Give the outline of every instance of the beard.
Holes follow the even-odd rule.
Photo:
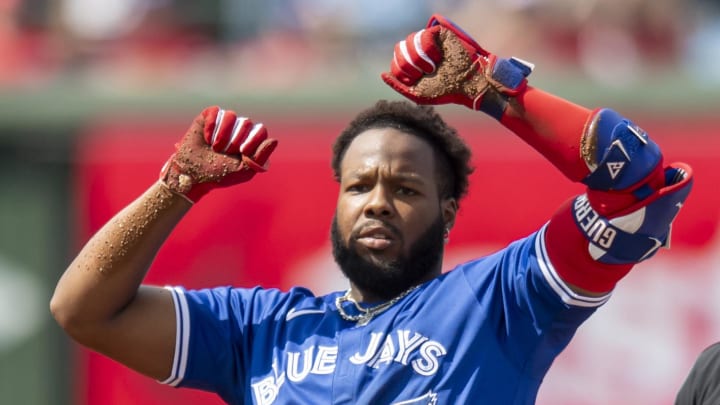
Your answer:
[[[372,263],[358,254],[355,240],[351,236],[347,245],[343,242],[338,226],[336,213],[333,219],[331,229],[331,238],[333,255],[336,262],[345,276],[357,287],[382,299],[388,300],[397,296],[409,288],[418,284],[439,269],[444,249],[444,239],[443,234],[445,226],[440,214],[417,241],[412,244],[407,255],[403,255],[393,260],[374,259]]]

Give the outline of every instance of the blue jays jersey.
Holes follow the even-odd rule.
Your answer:
[[[193,291],[171,287],[177,315],[177,339],[172,375],[162,383],[178,387],[190,387],[214,392],[231,404],[533,404],[543,378],[555,358],[566,346],[578,328],[610,296],[588,297],[576,294],[558,277],[545,252],[543,229],[489,256],[465,263],[420,286],[364,325],[344,320],[339,313],[335,302],[342,292],[317,297],[304,288],[294,288],[287,292],[271,289],[243,289],[227,287]],[[349,312],[355,307],[350,303],[345,309]]]

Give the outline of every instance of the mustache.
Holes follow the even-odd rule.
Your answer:
[[[366,229],[370,228],[374,228],[381,227],[387,229],[395,238],[400,239],[402,234],[400,230],[395,226],[389,223],[379,220],[372,220],[361,224],[356,227],[351,231],[350,236],[350,240],[357,239]]]

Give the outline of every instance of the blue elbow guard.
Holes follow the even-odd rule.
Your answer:
[[[594,116],[587,127],[582,140],[581,149],[583,157],[591,172],[581,181],[591,189],[608,191],[613,190],[624,190],[640,184],[662,161],[662,154],[657,144],[648,138],[647,133],[632,122],[611,109],[600,109]]]
[[[665,169],[665,181],[667,185],[649,197],[622,212],[606,217],[595,211],[585,195],[577,197],[572,207],[573,215],[578,228],[589,242],[589,254],[593,259],[606,264],[624,264],[640,262],[654,255],[660,247],[670,247],[671,225],[689,194],[693,184],[692,169],[686,164],[676,163]]]

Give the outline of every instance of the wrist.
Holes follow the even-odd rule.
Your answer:
[[[175,199],[179,199],[183,200],[193,206],[196,201],[194,201],[189,197],[185,194],[176,190],[172,189],[166,182],[162,177],[156,182],[164,193],[169,193],[170,196]]]
[[[500,121],[504,114],[508,106],[509,98],[501,93],[491,86],[486,86],[484,93],[473,99],[473,104],[472,109],[481,111],[487,114],[497,120]]]
[[[191,176],[182,172],[177,165],[175,161],[175,155],[173,155],[165,164],[161,170],[158,182],[166,189],[173,194],[182,198],[193,204],[199,200],[200,196],[193,197],[191,194],[193,189],[194,181]]]
[[[483,83],[475,86],[479,90],[473,101],[473,109],[483,111],[497,120],[501,119],[508,105],[509,99],[523,93],[527,88],[527,77],[534,68],[533,64],[514,57],[509,59],[499,58],[491,54],[486,58],[482,58],[477,61],[480,65],[479,70],[481,74]]]

